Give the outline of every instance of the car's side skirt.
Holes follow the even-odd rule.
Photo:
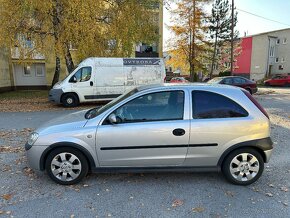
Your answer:
[[[184,166],[169,166],[163,167],[158,166],[154,167],[100,167],[94,168],[91,170],[95,173],[143,173],[162,172],[219,172],[220,168],[217,166],[200,167]]]

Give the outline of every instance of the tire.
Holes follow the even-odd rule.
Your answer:
[[[74,107],[79,105],[79,100],[77,95],[73,93],[66,93],[68,94],[64,94],[61,99],[61,101],[63,105],[63,106],[68,107]]]
[[[235,150],[228,155],[223,162],[222,167],[222,171],[226,179],[230,182],[236,185],[242,185],[244,186],[249,185],[253,183],[259,179],[264,169],[264,162],[262,157],[260,153],[257,151],[251,148],[243,148]]]
[[[76,149],[68,147],[63,147],[52,150],[47,156],[45,164],[45,168],[50,178],[57,183],[63,185],[70,185],[79,183],[87,174],[89,169],[88,161],[87,160],[83,153]]]

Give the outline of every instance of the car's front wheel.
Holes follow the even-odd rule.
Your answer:
[[[258,180],[262,173],[264,169],[264,162],[262,157],[260,153],[257,151],[253,149],[249,148],[242,148],[234,151],[229,154],[225,159],[222,166],[222,171],[227,180],[234,184],[241,185],[248,185],[253,183],[257,180]]]
[[[64,94],[61,99],[61,103],[66,107],[75,107],[79,105],[79,100],[76,94],[72,93],[66,93],[68,94]]]
[[[87,160],[83,154],[80,151],[73,148],[65,147],[61,147],[63,148],[58,148],[49,153],[46,160],[45,167],[48,174],[52,180],[59,184],[66,185],[70,185],[75,184],[81,181],[87,174],[89,169]]]

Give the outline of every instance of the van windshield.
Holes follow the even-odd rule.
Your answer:
[[[86,119],[90,119],[94,118],[100,114],[104,112],[115,105],[127,98],[134,94],[138,92],[138,90],[136,87],[135,89],[128,91],[116,98],[107,104],[99,108],[95,108],[91,109],[86,112],[85,117]]]

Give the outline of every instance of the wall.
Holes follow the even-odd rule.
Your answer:
[[[11,90],[11,81],[10,76],[9,61],[9,57],[6,49],[2,48],[0,48],[0,91]]]
[[[241,52],[239,56],[237,58],[236,56],[236,61],[234,70],[234,74],[250,74],[251,69],[251,65],[252,47],[252,37],[245,37],[247,38],[243,38],[241,42]]]
[[[258,36],[253,36],[252,45],[252,49],[251,68],[251,74],[250,78],[256,80],[254,81],[260,80],[264,78],[268,69],[268,65],[269,47],[269,40],[267,35],[256,35]]]

